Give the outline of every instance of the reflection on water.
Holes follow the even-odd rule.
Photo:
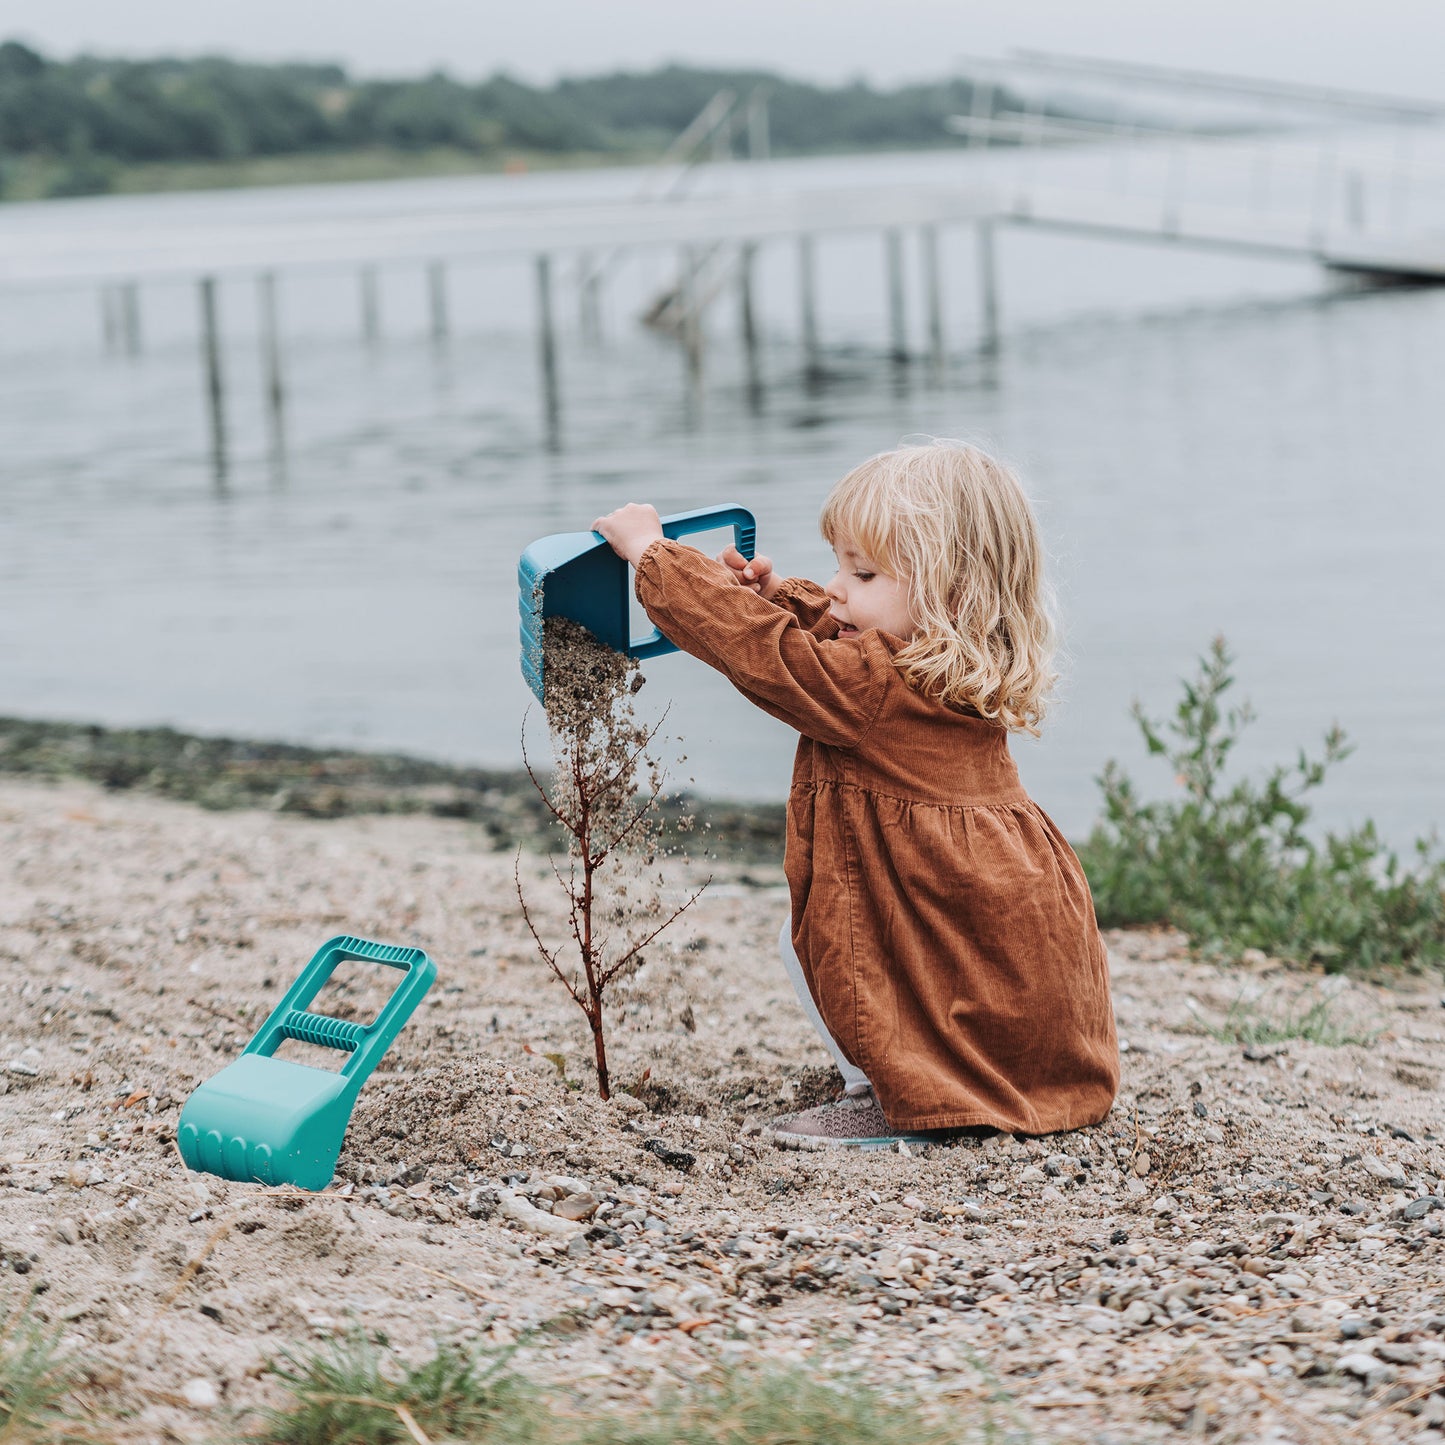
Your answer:
[[[558,261],[555,446],[530,318],[535,282],[529,266],[449,269],[446,340],[435,337],[425,275],[382,274],[375,345],[363,346],[355,275],[280,280],[283,399],[275,399],[250,283],[226,282],[217,292],[225,428],[210,431],[192,288],[146,287],[143,355],[105,356],[95,295],[0,298],[0,671],[4,711],[398,748],[462,760],[514,764],[528,695],[518,670],[516,556],[537,535],[583,527],[601,510],[637,498],[671,511],[732,499],[758,514],[761,546],[785,569],[822,576],[829,562],[815,518],[827,486],[861,458],[912,434],[969,436],[1012,457],[1038,499],[1069,641],[1061,699],[1043,742],[1017,748],[1030,787],[1072,833],[1096,813],[1095,774],[1114,755],[1158,788],[1126,714],[1135,695],[1161,713],[1212,634],[1226,633],[1260,715],[1243,760],[1288,757],[1338,719],[1360,746],[1329,788],[1321,811],[1334,823],[1374,815],[1397,840],[1433,825],[1445,779],[1438,729],[1445,648],[1445,509],[1436,444],[1445,297],[1429,291],[1341,293],[1310,268],[1003,232],[998,239],[1006,334],[998,355],[982,353],[971,235],[944,235],[946,370],[888,363],[884,256],[878,236],[823,240],[817,248],[822,374],[805,374],[793,246],[763,247],[756,272],[757,373],[750,370],[735,296],[717,298],[697,387],[675,345],[635,325],[640,306],[671,278],[672,256],[623,257],[600,296],[599,338],[586,344],[565,265]],[[665,706],[699,788],[777,797],[786,785],[792,740],[694,662],[674,655],[648,665],[650,705]],[[909,254],[910,346],[926,350],[916,255]]]

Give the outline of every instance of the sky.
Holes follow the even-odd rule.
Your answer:
[[[830,84],[861,77],[880,86],[954,73],[968,55],[1002,56],[1015,47],[1164,64],[1445,101],[1445,5],[1439,0],[1004,0],[726,0],[713,5],[687,0],[375,0],[247,0],[241,5],[189,0],[0,0],[0,37],[19,38],[52,56],[68,57],[81,51],[125,55],[225,53],[239,58],[337,60],[361,76],[412,75],[442,68],[460,79],[477,79],[503,69],[532,82],[675,61],[716,66],[758,66]]]

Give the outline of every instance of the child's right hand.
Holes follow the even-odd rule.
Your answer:
[[[749,559],[744,557],[734,544],[730,544],[716,559],[730,569],[739,583],[750,588],[769,601],[784,580],[775,575],[770,558],[760,555]]]

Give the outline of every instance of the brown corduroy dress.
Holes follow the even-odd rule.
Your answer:
[[[840,640],[821,588],[803,579],[786,580],[770,601],[739,585],[723,565],[673,541],[650,545],[636,567],[637,598],[670,641],[719,670],[750,700],[800,733],[787,814],[786,870],[791,896],[793,941],[817,1007],[843,1054],[868,1076],[889,1123],[900,1130],[985,1126],[1038,1135],[1096,1123],[1108,1114],[1118,1084],[1118,1054],[1106,959],[1087,883],[1076,857],[1053,823],[1023,790],[1001,726],[923,696],[905,683],[893,660],[901,640],[876,630]]]

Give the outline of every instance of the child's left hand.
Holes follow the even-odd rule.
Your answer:
[[[646,504],[631,503],[595,520],[591,528],[606,539],[616,553],[635,566],[650,545],[664,536],[656,507]]]

